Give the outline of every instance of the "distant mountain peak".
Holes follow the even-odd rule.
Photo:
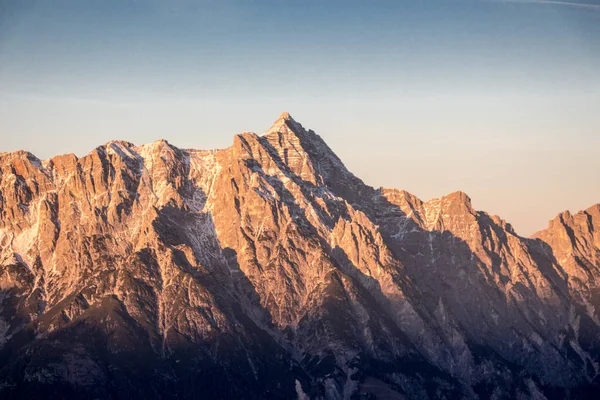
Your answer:
[[[279,120],[292,120],[293,122],[293,119],[289,112],[285,111],[281,113],[278,119]]]
[[[289,112],[283,112],[268,130],[264,134],[263,136],[267,136],[276,133],[281,133],[297,135],[302,135],[305,131],[301,124],[296,121],[290,114]]]

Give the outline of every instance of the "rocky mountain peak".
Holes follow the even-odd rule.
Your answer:
[[[563,217],[533,239],[521,238],[502,219],[474,209],[467,194],[458,191],[426,202],[403,190],[371,188],[350,172],[321,137],[284,113],[263,136],[248,132],[234,136],[232,147],[220,150],[182,150],[163,140],[141,146],[114,140],[81,157],[60,155],[42,163],[27,152],[0,154],[0,398],[119,398],[122,393],[141,398],[185,398],[196,392],[214,398],[307,398],[323,400],[377,397],[380,393],[400,398],[584,398],[598,393],[600,370],[600,205]]]
[[[312,145],[311,140],[314,140],[314,137],[309,136],[307,131],[302,126],[302,125],[291,118],[288,113],[283,113],[281,117],[276,120],[273,124],[262,136],[270,142],[277,143],[281,145],[286,144],[290,146],[295,146],[297,151],[307,151],[306,147]]]
[[[289,113],[290,112],[285,111],[281,113],[278,119],[289,120],[293,120],[293,119]]]
[[[295,121],[292,117],[288,112],[283,112],[273,124],[265,133],[264,136],[277,132],[281,133],[294,134],[302,134],[304,130],[302,127],[302,125]]]
[[[127,148],[133,148],[136,146],[132,143],[124,140],[112,140],[108,142],[103,146],[101,146],[106,148],[111,146],[112,145],[121,146]]]
[[[444,200],[451,204],[462,208],[471,209],[472,205],[471,199],[465,192],[461,191],[456,191],[442,197]]]

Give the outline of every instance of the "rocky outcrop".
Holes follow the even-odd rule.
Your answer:
[[[533,239],[521,237],[504,220],[473,209],[469,197],[460,191],[425,203],[407,192],[389,189],[373,189],[354,176],[316,133],[306,130],[285,112],[263,136],[248,132],[235,136],[231,148],[211,151],[182,150],[162,140],[143,147],[115,140],[80,158],[70,154],[43,161],[26,152],[0,154],[0,393],[3,398],[37,397],[120,398],[288,398],[339,399],[397,396],[408,398],[593,398],[598,392],[599,352],[596,277],[600,265],[599,206],[573,216],[564,214]]]

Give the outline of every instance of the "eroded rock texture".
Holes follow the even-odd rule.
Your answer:
[[[0,398],[258,398],[307,399],[392,398],[597,398],[599,391],[600,325],[600,205],[574,215],[563,213],[533,239],[521,237],[504,220],[473,209],[469,197],[460,191],[426,203],[404,191],[371,188],[352,175],[318,135],[283,114],[263,137],[250,132],[235,136],[231,148],[213,151],[181,150],[162,140],[143,147],[115,140],[80,158],[68,154],[43,161],[26,152],[0,154]]]

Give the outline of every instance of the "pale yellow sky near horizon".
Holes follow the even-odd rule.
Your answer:
[[[486,105],[484,99],[480,99],[483,116],[477,119],[463,111],[451,114],[438,110],[436,120],[426,115],[430,106],[442,111],[457,99],[422,99],[403,105],[382,103],[373,108],[351,103],[329,108],[327,113],[322,113],[319,103],[309,107],[289,101],[288,106],[273,112],[264,110],[271,107],[247,106],[242,112],[241,105],[209,107],[202,102],[191,105],[187,103],[164,101],[156,103],[108,104],[77,99],[29,99],[7,98],[0,96],[0,132],[20,132],[16,136],[3,136],[0,140],[3,152],[23,148],[42,158],[72,152],[80,156],[85,155],[96,146],[118,138],[142,145],[163,137],[177,147],[204,149],[229,147],[235,134],[245,131],[265,132],[283,109],[289,110],[296,120],[319,133],[352,172],[371,186],[404,189],[426,201],[461,189],[470,196],[475,208],[501,217],[513,225],[518,234],[527,236],[546,227],[548,222],[565,209],[575,212],[600,202],[600,159],[597,155],[600,139],[586,131],[575,140],[568,140],[572,128],[569,120],[553,122],[553,131],[542,137],[530,134],[536,127],[526,119],[516,122],[493,113],[494,101]],[[444,125],[456,126],[460,119],[471,119],[459,135],[449,130],[444,134]],[[40,111],[36,118],[26,118],[33,103]],[[47,133],[36,140],[22,140],[27,137],[35,137],[40,132]],[[154,113],[153,124],[149,124],[144,117]],[[6,113],[11,113],[12,124],[7,124]]]

